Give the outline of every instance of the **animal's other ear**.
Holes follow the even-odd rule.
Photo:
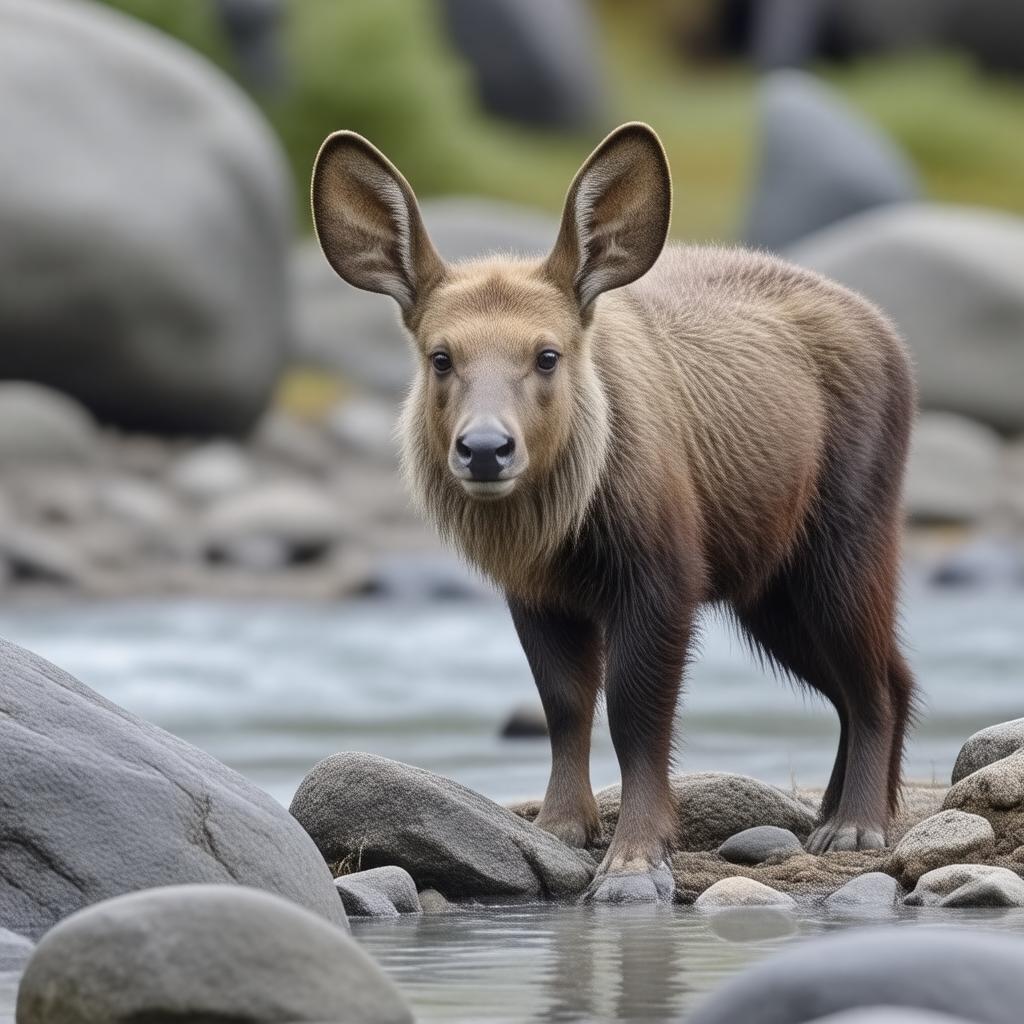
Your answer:
[[[671,181],[667,158],[655,131],[643,123],[623,124],[604,139],[584,163],[569,189],[556,244],[546,263],[547,270],[561,287],[575,296],[584,314],[600,293],[629,284],[647,272],[659,256],[667,237],[671,211]]]
[[[418,300],[443,276],[444,267],[426,232],[414,193],[404,178],[384,155],[357,133],[342,131],[331,134],[321,146],[314,165],[311,192],[313,218],[319,243],[330,265],[343,279],[356,287],[393,296],[407,317]]]

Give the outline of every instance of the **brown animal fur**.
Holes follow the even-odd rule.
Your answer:
[[[576,846],[591,841],[599,826],[587,767],[594,706],[602,685],[624,785],[621,817],[594,889],[599,898],[616,898],[605,877],[654,870],[667,854],[673,829],[667,778],[677,694],[699,604],[724,602],[762,659],[826,695],[842,722],[839,750],[810,850],[878,847],[897,798],[904,730],[911,712],[913,681],[898,648],[895,630],[901,481],[913,412],[913,385],[905,349],[886,318],[864,299],[821,277],[759,252],[671,246],[658,257],[667,231],[670,188],[663,153],[651,129],[631,124],[612,134],[591,156],[572,185],[555,251],[544,261],[496,257],[446,267],[430,245],[408,186],[380,154],[357,136],[339,132],[324,144],[314,176],[314,214],[325,254],[346,280],[396,297],[421,363],[401,420],[405,469],[415,493],[441,532],[504,590],[549,719],[553,772],[538,823]],[[512,492],[488,501],[469,494],[453,455],[454,438],[483,416],[515,438]],[[533,362],[545,348],[561,353],[554,373],[539,373]],[[452,371],[436,373],[430,359],[438,350],[450,356]]]

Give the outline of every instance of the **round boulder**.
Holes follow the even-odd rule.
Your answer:
[[[17,1016],[19,1024],[133,1024],[140,1021],[163,1024],[187,1020],[230,1021],[240,1024],[281,1024],[285,1022],[341,1022],[348,1024],[407,1024],[413,1017],[395,987],[365,952],[344,932],[315,915],[277,896],[233,885],[192,885],[152,889],[103,902],[69,917],[44,937],[27,965],[18,993]]]
[[[960,860],[992,849],[995,837],[991,824],[983,816],[947,809],[928,817],[911,828],[893,849],[890,860],[891,868],[906,885],[912,885],[924,874],[933,869],[955,863]]]
[[[985,766],[961,779],[947,792],[943,807],[987,819],[995,833],[997,852],[1009,852],[1024,842],[1024,749]]]
[[[853,909],[869,909],[873,912],[880,908],[893,908],[898,890],[898,884],[893,877],[882,872],[868,872],[854,878],[826,898],[824,904],[827,909],[834,911],[845,911]]]
[[[906,897],[905,904],[912,906],[970,907],[1024,907],[1024,880],[1007,868],[978,864],[958,864],[936,869],[921,876],[913,892]]]
[[[422,910],[414,880],[405,869],[394,866],[383,866],[340,876],[335,879],[335,886],[339,893],[348,916],[391,917],[407,914],[419,914]]]
[[[1024,749],[1024,717],[983,728],[970,736],[961,748],[953,768],[951,781],[954,785],[972,773],[995,762]]]
[[[74,395],[101,420],[154,433],[196,434],[246,431],[264,409],[275,387],[284,358],[288,316],[287,242],[290,232],[292,193],[280,148],[256,109],[229,80],[194,52],[103,5],[81,2],[28,3],[0,0],[0,94],[20,99],[0,106],[0,182],[0,376],[35,380]]]
[[[99,437],[93,417],[77,402],[49,388],[28,382],[0,382],[0,467],[7,471],[19,467],[36,467],[47,464],[88,465],[96,460],[99,447]],[[3,358],[3,334],[0,326],[0,364]],[[0,24],[2,24],[2,6],[0,6]],[[0,255],[4,243],[0,238]],[[0,324],[4,314],[0,308]],[[3,200],[0,194],[0,212]],[[0,280],[0,290],[5,286]]]
[[[763,825],[741,831],[731,837],[719,847],[718,854],[731,863],[751,865],[759,864],[773,857],[785,857],[803,853],[803,847],[800,841],[790,830],[768,825]]]
[[[742,876],[732,876],[718,881],[702,893],[696,900],[694,906],[700,911],[715,911],[721,908],[736,907],[755,907],[774,906],[795,907],[795,900],[790,896],[753,879]]]

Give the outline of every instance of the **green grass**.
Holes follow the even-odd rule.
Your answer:
[[[607,123],[579,137],[519,129],[484,117],[475,102],[468,72],[446,41],[430,0],[297,0],[288,5],[287,43],[291,58],[290,88],[279,100],[261,104],[282,140],[294,172],[300,223],[308,225],[307,194],[309,172],[319,143],[332,129],[349,128],[365,134],[398,164],[420,195],[475,192],[558,211],[573,172],[604,131],[623,120],[646,119],[662,134],[673,167],[675,184],[674,235],[697,239],[732,239],[741,220],[755,152],[755,77],[741,67],[686,69],[671,51],[656,16],[657,6],[601,2],[604,54],[611,100]],[[844,68],[822,68],[821,73],[858,109],[875,120],[909,152],[931,199],[982,204],[1024,213],[1024,85],[975,75],[966,62],[950,56],[889,58]],[[107,0],[186,41],[233,74],[231,59],[205,0]]]

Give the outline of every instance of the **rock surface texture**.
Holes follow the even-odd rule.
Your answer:
[[[741,864],[757,864],[774,857],[792,856],[803,852],[803,847],[799,839],[789,830],[769,825],[765,825],[747,829],[732,836],[719,847],[719,855],[729,862]]]
[[[912,906],[970,907],[1024,907],[1024,880],[1008,868],[979,864],[958,864],[932,870],[920,877],[914,890],[905,899],[906,904]]]
[[[412,1015],[397,991],[378,966],[345,932],[287,900],[240,886],[194,885],[153,889],[106,901],[74,915],[45,935],[28,964],[18,993],[18,1024],[137,1024],[141,1021],[163,1024],[179,1021],[230,1021],[234,1024],[283,1024],[287,1022],[344,1022],[348,1024],[411,1024]]]
[[[241,91],[202,58],[174,41],[97,3],[0,1],[0,94],[20,97],[0,107],[0,132],[7,143],[0,154],[0,376],[38,381],[75,395],[102,421],[157,432],[196,434],[245,431],[263,413],[282,368],[288,331],[288,255],[292,194],[282,154],[268,126]]]
[[[921,821],[907,832],[892,852],[891,868],[906,885],[913,885],[925,872],[954,863],[971,856],[981,856],[992,851],[995,837],[992,827],[984,817],[957,810],[944,810]]]
[[[392,865],[340,876],[335,879],[335,886],[339,893],[348,916],[388,917],[421,913],[422,909],[414,880],[404,869]]]
[[[796,906],[792,897],[755,880],[740,875],[720,880],[703,892],[697,899],[694,905],[699,910],[710,911],[730,907]]]
[[[943,807],[982,816],[990,822],[995,834],[997,851],[1001,853],[1009,852],[1024,843],[1024,749],[986,765],[963,778],[947,792]]]
[[[970,736],[961,748],[953,768],[951,781],[954,785],[974,772],[1019,751],[1024,749],[1024,718],[1019,718],[982,729]]]
[[[139,889],[191,882],[238,883],[280,894],[344,927],[346,917],[326,866],[306,834],[276,801],[232,770],[187,743],[127,713],[43,659],[0,640],[0,748],[4,753],[4,767],[0,774],[0,841],[3,869],[0,873],[0,921],[14,930],[36,939],[66,915],[96,902]]]

